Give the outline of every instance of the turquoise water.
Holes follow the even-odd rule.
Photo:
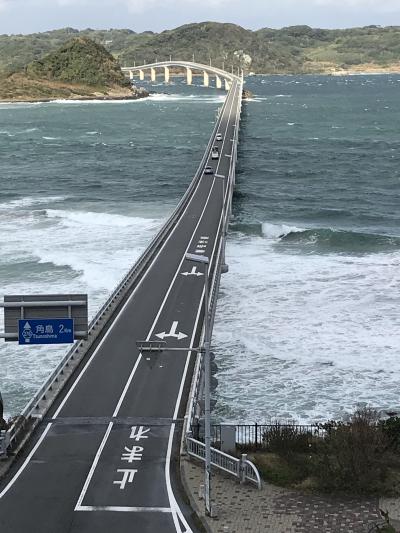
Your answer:
[[[237,183],[227,253],[230,270],[223,278],[214,336],[214,347],[219,367],[215,417],[231,421],[263,421],[273,417],[313,420],[339,416],[361,402],[380,408],[400,408],[398,395],[400,333],[398,315],[400,279],[400,243],[399,104],[400,76],[314,77],[281,77],[249,78],[247,86],[256,96],[244,106]],[[144,101],[111,103],[69,103],[0,105],[0,283],[3,293],[84,291],[89,293],[91,314],[95,312],[177,203],[198,165],[224,94],[211,88],[187,87],[177,80],[176,85],[154,87],[160,93]],[[62,355],[64,349],[28,348],[0,343],[0,385],[8,413],[18,412]]]

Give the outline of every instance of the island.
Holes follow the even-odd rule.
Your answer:
[[[61,99],[76,100],[91,100],[95,99],[108,100],[135,99],[148,97],[149,93],[145,89],[133,87],[124,75],[117,60],[103,46],[87,37],[79,36],[70,40],[53,52],[46,54],[43,58],[30,62],[23,68],[14,72],[4,73],[0,77],[0,102],[26,102],[49,101]]]

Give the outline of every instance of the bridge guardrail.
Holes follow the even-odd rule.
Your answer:
[[[212,282],[211,293],[209,301],[210,326],[211,332],[213,327],[220,281],[223,255],[223,248],[225,245],[221,237],[226,233],[229,223],[233,189],[235,180],[235,165],[237,158],[237,144],[239,131],[240,113],[242,106],[242,98],[239,98],[237,111],[234,137],[235,141],[234,146],[234,152],[230,161],[230,165],[229,174],[227,178],[227,204],[224,211],[224,219],[221,230],[217,259]],[[193,374],[188,403],[186,421],[185,433],[189,434],[191,427],[195,425],[199,418],[198,400],[201,396],[203,391],[202,368],[201,361],[202,355],[198,353]],[[243,84],[241,82],[239,89],[241,92]],[[204,334],[204,329],[200,343],[201,345]]]
[[[213,276],[208,314],[209,314],[211,334],[214,322],[221,276],[222,263],[224,259],[225,237],[229,223],[231,211],[232,197],[235,180],[235,171],[237,156],[237,146],[239,130],[240,113],[243,99],[239,98],[236,120],[234,149],[230,163],[229,175],[227,177],[226,202],[224,209],[223,222],[221,226],[219,238],[218,253]],[[183,441],[185,444],[187,455],[205,462],[205,444],[193,438],[191,429],[199,418],[199,398],[203,395],[204,383],[204,375],[202,363],[202,353],[198,353],[194,370],[185,420],[186,424],[184,431],[186,437]],[[256,485],[259,490],[262,485],[260,475],[255,465],[247,459],[247,455],[243,453],[240,459],[211,447],[211,464],[216,468],[234,476],[242,482],[248,481]],[[200,343],[203,343],[204,327]],[[240,92],[242,89],[242,84],[240,84]]]
[[[0,430],[0,459],[6,455],[8,446],[7,441],[7,432],[4,430]]]
[[[262,488],[262,483],[257,469],[253,463],[247,459],[247,455],[242,453],[241,458],[237,458],[211,447],[211,465],[218,469],[239,479],[242,483],[248,481],[256,485],[259,490]],[[186,439],[186,446],[188,455],[204,462],[205,462],[205,444],[189,436]]]
[[[88,339],[83,341],[77,341],[66,354],[21,413],[13,423],[6,433],[5,441],[8,448],[14,446],[21,432],[25,430],[29,422],[33,428],[50,407],[50,404],[45,406],[42,413],[38,414],[40,402],[47,400],[46,396],[55,388],[60,387],[64,373],[70,364],[77,366],[100,335],[104,326],[112,316],[119,305],[124,299],[129,291],[144,273],[146,268],[158,249],[170,233],[189,202],[200,178],[209,154],[214,142],[215,135],[219,128],[221,118],[219,117],[215,124],[204,154],[193,179],[173,212],[133,266],[122,279],[106,301],[90,322],[88,330]],[[223,108],[228,104],[226,99]]]

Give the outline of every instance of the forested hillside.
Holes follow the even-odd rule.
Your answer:
[[[314,29],[307,26],[294,26],[276,30],[265,28],[255,31],[247,30],[237,25],[207,22],[196,24],[190,24],[159,33],[146,32],[137,34],[131,30],[86,30],[80,31],[70,28],[29,35],[0,35],[0,70],[13,71],[21,69],[33,60],[37,59],[54,50],[73,37],[88,37],[102,45],[124,65],[166,59],[170,56],[177,59],[192,59],[194,53],[196,61],[207,63],[211,59],[214,64],[228,68],[232,65],[242,67],[248,72],[261,73],[289,73],[330,72],[363,68],[375,70],[386,69],[398,69],[400,62],[400,27],[383,27],[372,26],[339,30]]]

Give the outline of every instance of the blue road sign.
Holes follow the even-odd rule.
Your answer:
[[[40,344],[53,344],[74,343],[74,319],[24,319],[18,321],[19,325],[19,344],[27,345]]]

